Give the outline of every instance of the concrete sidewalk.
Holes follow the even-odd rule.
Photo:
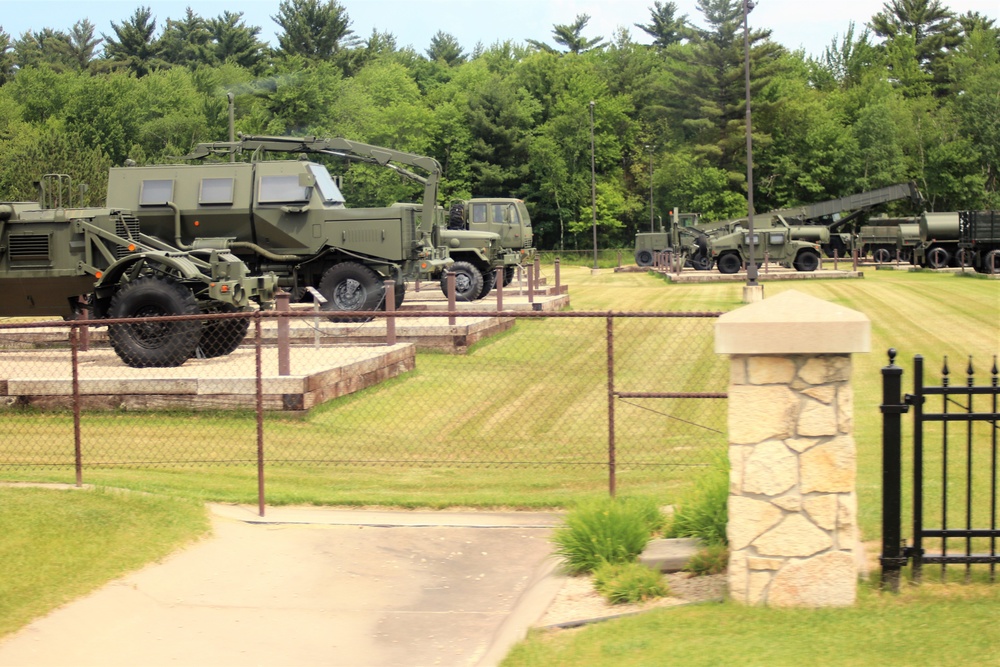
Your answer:
[[[559,580],[548,576],[556,566],[548,539],[559,518],[556,514],[521,512],[451,512],[382,511],[269,507],[263,519],[251,507],[211,505],[214,535],[59,609],[0,642],[0,664],[6,667],[179,665],[192,666],[260,665],[275,666],[335,665],[344,667],[449,665],[462,666],[496,665],[542,614],[557,592]]]

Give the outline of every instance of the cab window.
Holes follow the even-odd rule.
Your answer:
[[[487,223],[487,205],[485,204],[474,203],[472,206],[472,223]]]
[[[324,204],[341,204],[346,201],[336,183],[325,167],[317,164],[311,164],[307,167],[314,177],[317,189]]]
[[[780,245],[784,243],[784,234],[779,232],[775,233],[771,233],[769,236],[769,243],[773,245]]]
[[[273,203],[304,203],[309,201],[310,187],[299,185],[299,175],[279,175],[261,176],[258,198],[258,202],[262,204]]]
[[[173,199],[173,180],[163,179],[142,180],[139,205],[142,206],[162,206]]]
[[[204,205],[223,204],[233,204],[234,178],[204,178],[201,182],[201,187],[199,197],[199,203]]]

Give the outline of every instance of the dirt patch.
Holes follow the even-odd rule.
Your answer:
[[[594,590],[593,576],[567,577],[549,608],[535,626],[542,627],[643,611],[661,607],[674,606],[692,602],[700,602],[723,598],[726,591],[726,574],[693,577],[685,573],[665,574],[670,592],[669,596],[635,604],[610,604]]]

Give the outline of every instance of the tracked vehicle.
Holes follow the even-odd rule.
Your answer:
[[[72,317],[84,308],[95,318],[132,318],[238,312],[250,309],[252,300],[265,305],[272,302],[277,279],[270,275],[251,276],[246,265],[232,254],[218,249],[183,250],[141,233],[136,217],[123,208],[74,208],[71,203],[72,185],[69,176],[50,174],[41,180],[39,202],[0,202],[0,287],[6,296],[0,303],[0,316]],[[109,325],[109,340],[117,355],[131,367],[178,366],[193,356],[216,357],[232,353],[247,334],[247,318],[220,318],[216,319]]]

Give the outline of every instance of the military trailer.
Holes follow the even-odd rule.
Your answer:
[[[964,211],[959,213],[961,229],[959,247],[966,252],[971,264],[978,273],[995,275],[1000,274],[1000,211]]]
[[[277,288],[274,275],[250,276],[246,265],[232,254],[219,249],[182,250],[139,232],[139,220],[123,208],[74,208],[69,199],[73,188],[69,176],[50,174],[40,182],[40,202],[0,202],[0,286],[6,295],[0,304],[0,316],[71,317],[86,308],[94,318],[133,318],[239,312],[250,308],[251,301],[269,305]],[[110,344],[125,364],[134,367],[163,367],[180,365],[193,356],[216,357],[234,352],[247,334],[248,318],[220,318],[216,319],[109,325]]]
[[[424,185],[424,203],[436,201],[440,166],[435,160],[341,139],[241,136],[237,141],[200,144],[185,158],[199,163],[111,168],[108,187],[108,205],[134,209],[144,233],[172,242],[182,249],[216,249],[230,251],[245,261],[254,273],[276,273],[280,286],[300,300],[312,286],[326,298],[323,310],[368,312],[385,308],[385,279],[396,281],[395,297],[397,308],[403,301],[406,281],[435,274],[453,263],[441,241],[435,216],[424,216],[422,204],[399,204],[377,208],[348,208],[336,182],[324,165],[304,159],[308,153],[343,157],[388,167]],[[211,156],[235,156],[251,152],[251,162],[204,162]],[[267,152],[304,154],[299,160],[262,160]],[[394,164],[396,160],[428,170],[426,179]],[[360,316],[330,316],[350,321],[365,319]]]

